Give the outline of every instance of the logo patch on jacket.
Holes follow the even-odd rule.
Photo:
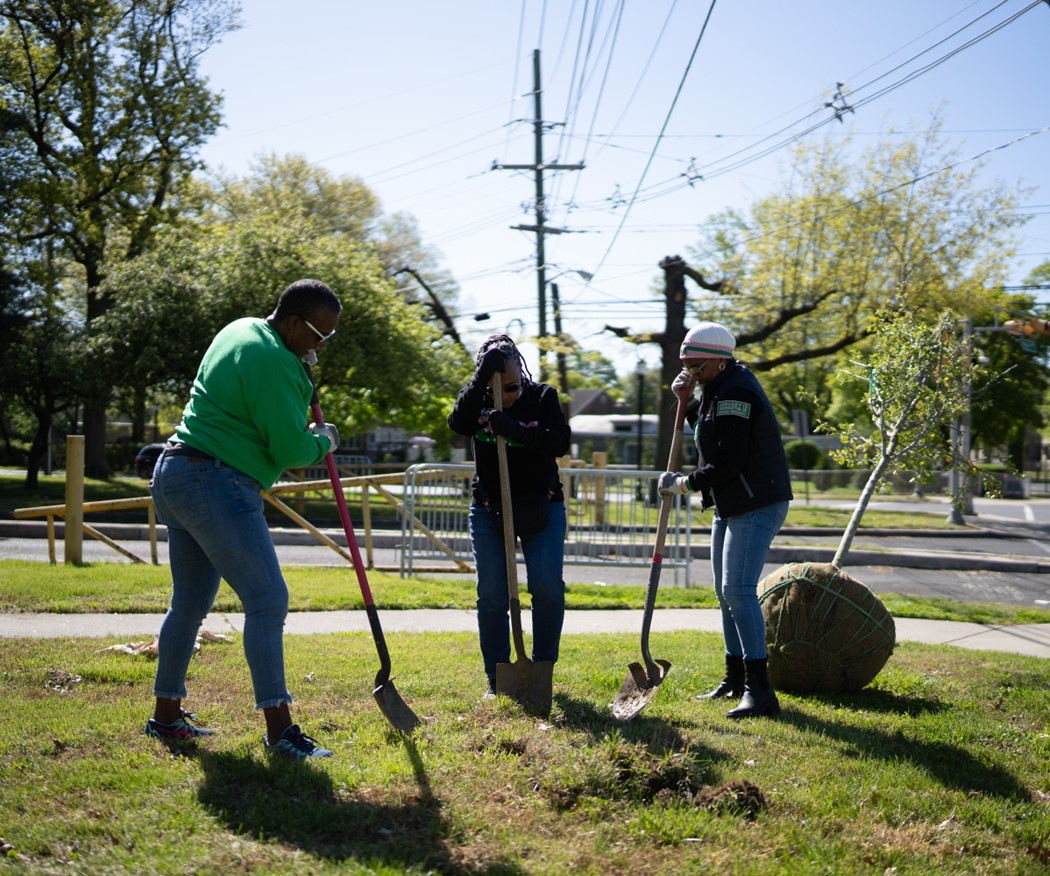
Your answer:
[[[721,400],[717,402],[716,416],[738,416],[746,419],[750,417],[751,404],[746,402],[734,400]]]

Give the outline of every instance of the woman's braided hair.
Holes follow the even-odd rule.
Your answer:
[[[476,366],[480,364],[485,354],[490,350],[495,348],[503,352],[508,362],[516,362],[521,372],[523,383],[535,383],[522,355],[513,340],[506,333],[489,336],[480,346],[476,355]]]

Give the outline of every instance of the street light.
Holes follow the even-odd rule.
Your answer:
[[[644,360],[640,359],[636,363],[635,373],[638,379],[637,394],[637,463],[639,474],[636,491],[636,500],[643,501],[641,472],[642,468],[643,430],[643,410],[644,380],[646,373],[646,366]]]
[[[575,274],[587,282],[591,281],[594,275],[590,272],[580,269],[564,269],[544,282],[551,287],[551,300],[553,312],[555,336],[558,344],[557,364],[559,373],[560,387],[563,397],[567,392],[566,378],[567,374],[567,365],[562,348],[564,344],[562,334],[559,288],[555,280],[569,274]],[[541,381],[545,379],[546,371],[545,331],[541,331],[539,340],[540,352],[540,377]]]

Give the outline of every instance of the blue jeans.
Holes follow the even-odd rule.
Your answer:
[[[171,603],[160,629],[154,696],[177,700],[186,697],[186,674],[200,626],[211,608],[222,577],[242,601],[245,615],[243,645],[254,688],[257,709],[268,708],[293,702],[286,686],[283,651],[283,630],[288,608],[288,593],[264,516],[259,483],[216,459],[196,459],[167,450],[159,457],[150,487],[159,521],[166,524],[173,586]]]
[[[504,538],[501,525],[485,507],[472,504],[469,515],[469,528],[477,578],[477,606],[480,644],[486,676],[495,679],[497,663],[510,663],[509,597]],[[527,574],[527,589],[532,598],[532,660],[557,662],[565,605],[565,586],[562,578],[566,519],[564,502],[551,502],[547,527],[538,533],[520,538]]]
[[[789,502],[783,501],[726,518],[715,516],[712,523],[711,542],[711,565],[716,595],[720,606],[726,655],[743,656],[745,660],[763,659],[767,657],[764,619],[757,595],[757,588],[771,543],[787,516]]]

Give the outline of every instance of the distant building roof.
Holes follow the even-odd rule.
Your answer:
[[[623,405],[618,402],[604,389],[577,389],[572,391],[569,406],[570,417],[586,414],[591,415],[611,414],[623,411]]]
[[[594,415],[583,414],[572,416],[570,422],[574,440],[582,437],[591,436],[613,437],[622,436],[629,438],[638,434],[638,416],[621,413],[620,414]],[[658,416],[654,414],[642,414],[642,436],[653,436],[657,434]]]

